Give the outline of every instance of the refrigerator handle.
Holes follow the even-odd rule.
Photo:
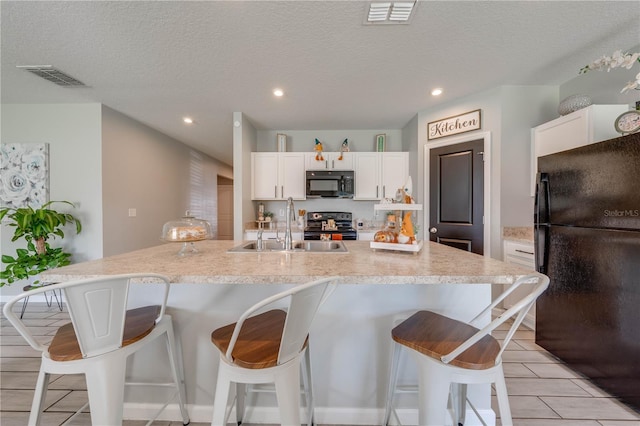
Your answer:
[[[549,181],[547,173],[538,173],[536,189],[534,217],[534,235],[535,257],[535,266],[537,271],[546,275],[548,260],[549,239],[548,237],[550,224],[549,223],[550,193],[549,195]]]
[[[539,172],[537,178],[535,197],[534,220],[534,224],[540,224],[549,223],[549,209],[550,205],[549,184],[548,173]]]

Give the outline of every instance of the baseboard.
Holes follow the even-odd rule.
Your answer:
[[[317,407],[315,411],[315,420],[316,424],[355,425],[367,425],[380,424],[384,415],[384,409],[335,408]],[[247,407],[244,423],[267,424],[278,424],[280,416],[277,407]],[[125,403],[124,410],[124,418],[128,420],[142,420],[152,418],[160,408],[161,404],[147,404]],[[191,422],[199,422],[210,423],[212,416],[212,405],[187,405]],[[402,425],[418,425],[418,414],[417,409],[397,409],[396,413]],[[175,421],[181,421],[181,416],[177,404],[169,404],[156,420]],[[496,417],[492,409],[478,410],[484,421],[488,425],[495,425]],[[483,423],[478,419],[473,411],[469,409],[466,414],[465,426],[479,426]],[[306,411],[302,408],[301,413],[302,420],[306,415]],[[232,410],[230,419],[235,419],[235,411]],[[395,424],[396,419],[392,417],[391,425]]]

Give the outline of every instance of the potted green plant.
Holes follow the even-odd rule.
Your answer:
[[[82,228],[79,220],[70,213],[63,213],[47,208],[54,203],[63,203],[75,207],[73,203],[66,201],[50,201],[35,209],[29,206],[17,208],[0,208],[0,222],[5,218],[9,219],[7,225],[15,228],[11,242],[23,238],[28,242],[26,248],[17,248],[16,256],[2,255],[1,260],[6,266],[0,273],[0,287],[18,280],[31,278],[46,270],[70,264],[71,253],[65,253],[61,247],[53,248],[49,245],[48,240],[57,237],[64,238],[63,227],[67,224],[75,224],[75,233],[80,233]],[[35,280],[32,284],[38,284],[39,280]]]

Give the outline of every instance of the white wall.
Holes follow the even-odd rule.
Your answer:
[[[193,216],[207,220],[212,224],[215,238],[217,234],[217,175],[232,178],[232,171],[230,167],[108,107],[103,107],[102,155],[103,159],[104,257],[160,244],[161,230],[165,222],[181,218],[188,209]],[[128,217],[129,208],[136,208],[136,217]]]
[[[375,135],[380,134],[386,134],[386,151],[402,151],[402,130],[398,129],[371,129],[367,130],[259,130],[257,133],[257,151],[277,151],[276,134],[283,133],[287,135],[287,152],[314,152],[316,138],[321,141],[325,152],[339,152],[344,138],[348,139],[350,151],[357,152],[370,152],[375,151]]]
[[[72,253],[72,261],[76,263],[159,244],[163,223],[181,217],[186,209],[191,209],[198,216],[217,224],[217,175],[233,178],[232,168],[136,121],[118,112],[97,104],[76,104],[2,105],[2,143],[49,142],[50,168],[50,200],[72,200],[78,207],[70,211],[82,221],[83,232],[76,237],[70,227],[63,244],[66,250]],[[2,253],[13,253],[20,243],[11,243],[12,232],[0,226]],[[2,296],[20,293],[24,283],[16,283],[11,286],[2,288]],[[137,208],[137,217],[128,217],[128,208]]]
[[[418,149],[416,153],[418,168],[418,194],[425,194],[428,177],[424,175],[424,148],[427,144],[459,138],[463,135],[472,138],[486,132],[491,134],[491,198],[490,253],[484,253],[498,259],[502,259],[501,230],[506,223],[510,226],[532,226],[533,202],[529,194],[530,129],[549,118],[557,106],[557,87],[541,86],[532,87],[518,86],[505,86],[483,92],[418,113]],[[481,108],[481,130],[427,141],[427,126],[430,122]],[[429,228],[428,217],[428,209],[424,209],[425,229]]]
[[[255,220],[255,213],[251,199],[251,152],[257,151],[257,131],[248,118],[242,112],[233,112],[233,160],[234,168],[233,172],[234,188],[234,239],[239,240],[243,239],[244,223]]]
[[[623,94],[619,93],[626,85],[629,81],[633,81],[638,73],[640,73],[640,63],[637,63],[629,70],[622,68],[615,68],[608,72],[606,70],[600,71],[591,71],[578,76],[579,66],[576,70],[576,76],[560,86],[559,100],[571,95],[578,94],[585,94],[590,96],[594,104],[629,104],[630,107],[635,107],[635,102],[640,100],[640,90],[634,90],[628,91]],[[640,52],[640,44],[628,49],[629,53]],[[603,55],[611,56],[614,51],[605,51]],[[593,58],[594,61],[599,58]],[[552,118],[556,118],[560,115],[558,115]]]
[[[533,226],[533,215],[534,199],[530,195],[530,189],[531,128],[555,118],[558,101],[558,88],[554,86],[503,86],[500,91],[502,110],[500,152],[493,152],[493,159],[499,154],[501,162],[501,192],[500,196],[501,202],[500,208],[501,227],[510,226]]]
[[[101,133],[101,105],[95,104],[3,104],[1,114],[1,143],[49,143],[50,184],[50,200],[67,200],[76,204],[77,208],[68,211],[80,219],[83,226],[81,234],[75,235],[72,227],[65,232],[66,238],[62,241],[58,239],[51,241],[52,245],[62,245],[66,251],[72,252],[72,262],[79,262],[102,257],[102,174]],[[1,253],[14,253],[16,248],[23,246],[19,243],[11,243],[10,240],[13,233],[1,226]],[[2,296],[20,293],[25,282],[2,288]],[[62,204],[55,209],[67,210]]]
[[[491,193],[492,197],[491,220],[491,244],[490,253],[484,253],[493,257],[501,253],[499,237],[500,233],[500,158],[501,110],[499,89],[493,89],[469,97],[462,100],[453,101],[419,113],[418,118],[418,150],[414,154],[417,159],[418,167],[418,183],[414,182],[414,190],[421,194],[426,194],[426,185],[428,178],[425,174],[425,167],[424,148],[428,143],[441,142],[448,138],[443,138],[427,141],[427,126],[429,122],[435,121],[448,117],[474,110],[481,109],[481,130],[470,132],[463,134],[469,137],[479,136],[484,132],[491,132],[492,144],[492,167],[491,176],[492,182]],[[428,215],[428,200],[426,200],[423,215],[425,219],[424,230],[429,228]],[[460,134],[449,138],[460,138]]]

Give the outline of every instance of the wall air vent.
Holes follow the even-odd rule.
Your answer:
[[[57,85],[70,88],[77,87],[88,87],[80,81],[57,69],[50,65],[19,65],[17,68],[23,69],[36,75]]]
[[[412,1],[379,2],[369,2],[365,24],[408,24],[416,5],[416,0]]]

